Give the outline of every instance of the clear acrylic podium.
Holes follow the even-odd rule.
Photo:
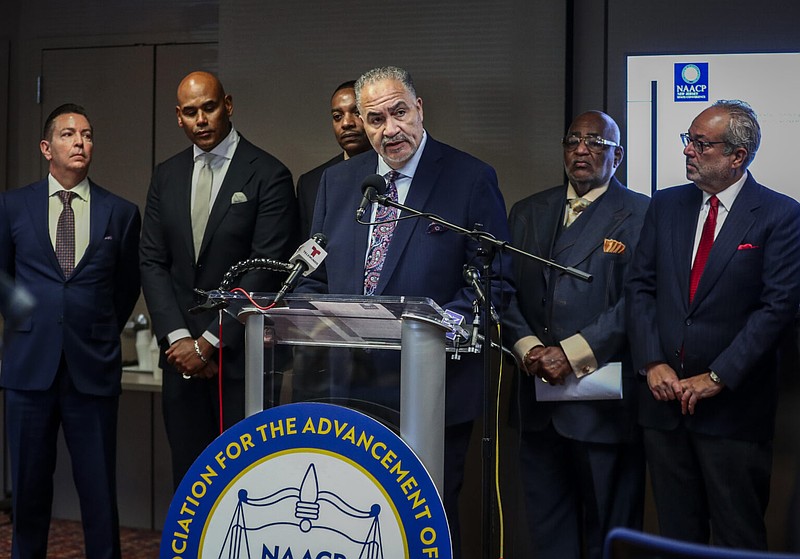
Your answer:
[[[246,393],[245,412],[248,416],[263,410],[265,368],[264,343],[294,346],[395,350],[400,351],[399,426],[401,436],[420,458],[441,494],[443,487],[445,373],[446,351],[457,351],[447,333],[457,333],[463,340],[468,336],[433,300],[425,298],[397,297],[373,297],[346,295],[288,295],[280,305],[270,309],[259,309],[241,293],[215,291],[208,294],[210,302],[224,306],[227,312],[245,324],[245,349],[246,353],[245,388]],[[259,306],[266,307],[272,302],[274,294],[255,293],[251,297]]]

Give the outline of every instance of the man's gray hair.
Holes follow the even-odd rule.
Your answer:
[[[726,143],[723,153],[728,156],[737,148],[742,147],[747,150],[747,157],[742,168],[746,169],[752,162],[760,145],[761,132],[756,113],[748,103],[740,100],[720,100],[711,105],[726,110],[730,117],[729,125],[722,138]]]
[[[384,80],[391,79],[401,82],[412,97],[416,100],[417,94],[410,73],[404,69],[393,66],[386,66],[371,69],[360,76],[356,82],[355,87],[356,103],[357,107],[361,112],[361,92],[364,87],[369,84]]]

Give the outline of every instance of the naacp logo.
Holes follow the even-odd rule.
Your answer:
[[[674,66],[675,78],[675,102],[694,101],[708,101],[709,97],[708,70],[708,63],[676,63]]]
[[[337,406],[305,403],[277,407],[247,418],[224,433],[203,452],[182,481],[172,501],[162,535],[161,557],[180,558],[339,559],[452,558],[451,543],[441,500],[427,472],[408,446],[385,426],[358,412]]]

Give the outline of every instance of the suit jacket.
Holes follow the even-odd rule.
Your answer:
[[[121,364],[120,334],[133,309],[139,294],[138,243],[141,217],[136,206],[90,181],[90,235],[88,248],[67,280],[55,255],[48,227],[48,183],[46,179],[0,195],[0,268],[31,292],[37,303],[31,316],[9,330],[7,325],[0,386],[17,390],[46,390],[53,384],[63,351],[74,386],[82,393],[100,397],[120,394]]]
[[[338,163],[344,161],[344,153],[341,153],[308,172],[300,176],[297,182],[297,194],[300,219],[301,235],[305,238],[309,237],[317,231],[311,231],[311,227],[316,198],[319,187],[320,180],[325,169]]]
[[[540,379],[521,374],[519,385],[519,413],[523,429],[543,429],[552,421],[557,431],[568,438],[591,442],[612,443],[631,441],[636,438],[636,385],[626,341],[624,284],[649,200],[646,196],[628,190],[613,177],[606,193],[588,207],[576,222],[567,229],[562,228],[566,199],[566,184],[535,194],[515,204],[509,218],[513,246],[593,275],[593,282],[586,282],[552,269],[536,261],[515,255],[514,266],[521,322],[513,311],[507,314],[506,336],[514,341],[534,334],[547,345],[554,345],[579,332],[588,343],[600,365],[613,361],[623,361],[623,401],[536,402],[534,384]],[[614,239],[626,245],[624,252],[617,254],[604,251],[604,239]]]
[[[399,295],[431,298],[441,306],[471,318],[473,296],[463,280],[463,265],[474,262],[478,244],[467,237],[434,225],[426,219],[411,219],[398,222],[374,295]],[[369,151],[327,169],[322,176],[316,204],[312,229],[328,236],[327,258],[316,272],[302,281],[297,291],[342,294],[362,294],[364,264],[368,243],[369,227],[356,222],[354,214],[362,198],[360,186],[365,177],[377,171],[377,153]],[[429,135],[405,202],[408,207],[437,214],[448,221],[471,230],[477,222],[500,239],[508,240],[505,204],[498,188],[495,170],[480,160],[437,141]],[[482,361],[480,355],[466,355],[459,361],[447,360],[446,403],[446,423],[452,424],[470,421],[480,412],[482,400]],[[500,270],[500,259],[505,260],[504,270],[510,270],[510,258],[502,256],[495,260],[495,268]],[[496,304],[500,303],[500,295],[494,294]],[[506,294],[512,289],[504,284]]]
[[[218,318],[216,313],[189,314],[188,310],[197,304],[193,289],[217,290],[225,274],[235,263],[252,258],[287,260],[297,245],[297,205],[290,173],[280,161],[241,137],[209,216],[199,255],[195,263],[191,224],[191,182],[194,156],[190,147],[155,167],[149,190],[142,231],[141,252],[142,286],[156,336],[164,346],[167,333],[186,327],[194,338],[206,331],[218,336]],[[225,369],[228,374],[242,378],[244,363],[242,327],[230,318],[223,327]],[[249,291],[277,291],[284,278],[273,272],[248,272],[238,283]],[[243,197],[247,200],[233,203],[234,193],[239,200]],[[167,363],[162,352],[161,367]]]
[[[797,311],[800,298],[800,204],[761,185],[749,175],[716,237],[692,304],[688,299],[692,253],[697,221],[702,201],[702,193],[695,185],[689,184],[660,191],[655,195],[647,214],[628,289],[630,336],[635,366],[640,369],[653,362],[666,362],[684,379],[713,369],[726,384],[721,393],[699,402],[694,415],[681,417],[679,402],[656,402],[643,381],[640,420],[645,427],[673,430],[681,420],[689,430],[705,434],[745,440],[768,440],[772,438],[777,397],[777,342]]]

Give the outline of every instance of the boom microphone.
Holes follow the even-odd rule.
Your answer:
[[[376,194],[384,194],[386,187],[386,183],[384,177],[378,174],[373,174],[366,177],[363,182],[361,188],[363,197],[359,207],[356,212],[356,220],[360,221],[368,205],[373,202]]]
[[[290,261],[294,266],[289,276],[284,282],[275,297],[273,304],[276,304],[282,300],[290,289],[293,288],[299,279],[300,275],[307,276],[319,267],[328,254],[324,249],[327,243],[327,239],[322,233],[315,233],[312,238],[302,244],[292,256]]]

